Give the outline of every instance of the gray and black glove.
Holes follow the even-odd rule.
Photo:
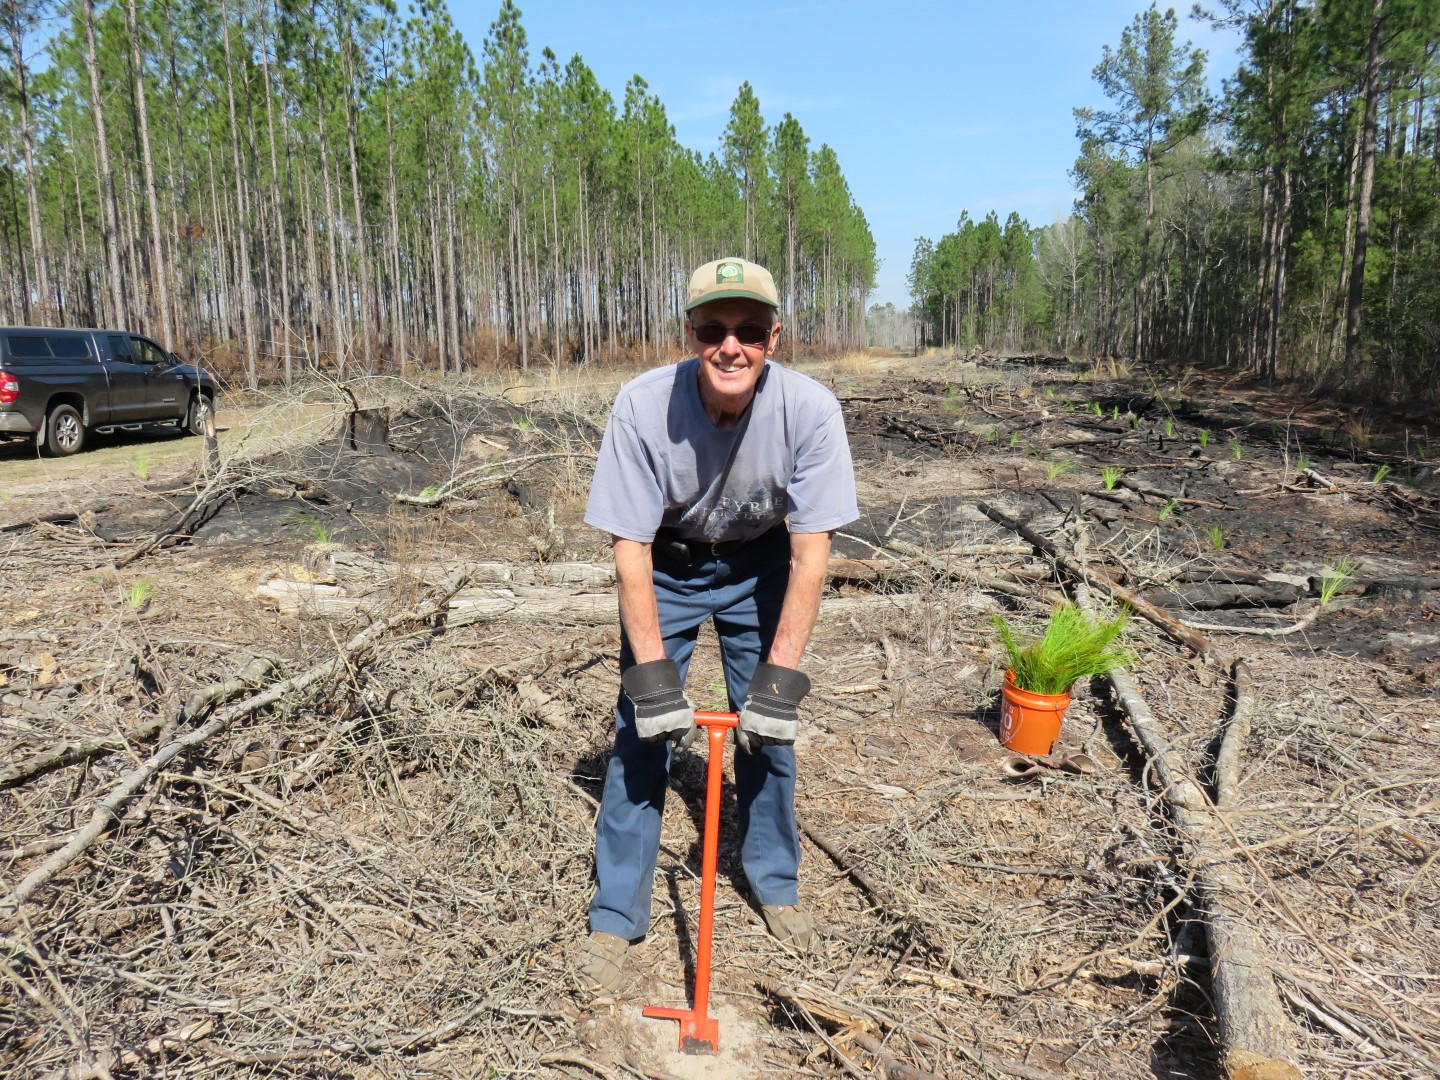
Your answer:
[[[692,743],[698,731],[695,721],[693,705],[685,695],[677,664],[669,658],[631,666],[622,676],[622,689],[634,704],[636,734],[642,742],[655,742],[668,738],[683,750]]]
[[[755,753],[764,744],[789,744],[795,741],[799,727],[798,706],[810,689],[810,679],[799,671],[769,663],[760,663],[757,667],[745,701],[740,712],[736,736],[737,745],[747,753]]]

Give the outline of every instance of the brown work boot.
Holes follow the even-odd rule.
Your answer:
[[[630,945],[627,939],[609,933],[597,931],[591,933],[580,943],[573,961],[573,977],[576,989],[581,995],[596,999],[615,995],[622,985],[624,959]]]
[[[809,954],[815,942],[816,934],[813,921],[808,912],[796,905],[762,905],[760,910],[768,932],[786,949],[801,955]]]

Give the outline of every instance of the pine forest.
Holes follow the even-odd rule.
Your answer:
[[[724,254],[743,255],[774,267],[791,342],[829,351],[863,343],[866,294],[876,277],[875,242],[830,146],[812,147],[798,119],[788,114],[771,127],[749,82],[740,86],[715,152],[702,154],[680,146],[663,104],[637,74],[616,102],[578,54],[563,62],[547,48],[533,58],[518,7],[505,0],[476,58],[440,0],[420,0],[412,10],[345,0],[3,0],[4,106],[0,192],[0,322],[121,327],[147,333],[238,381],[290,380],[310,371],[453,371],[472,367],[584,362],[629,354],[648,359],[681,348],[679,310],[690,267]]]
[[[1204,54],[1182,40],[1176,13],[1152,6],[1134,18],[1093,69],[1105,106],[1074,110],[1080,151],[1071,173],[1079,194],[1071,216],[1036,228],[1015,213],[976,220],[962,214],[954,233],[918,240],[909,276],[920,343],[1149,357],[1230,367],[1267,379],[1298,378],[1321,391],[1440,395],[1440,17],[1438,0],[1226,0],[1196,14],[1241,34],[1240,68],[1212,91]]]

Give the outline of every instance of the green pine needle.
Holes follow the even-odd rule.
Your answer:
[[[1042,694],[1064,694],[1080,678],[1104,674],[1133,661],[1133,652],[1115,642],[1130,620],[1126,611],[1107,621],[1089,618],[1074,602],[1063,602],[1055,607],[1041,637],[1018,642],[1008,622],[1000,614],[992,617],[1009,667],[1019,688]]]

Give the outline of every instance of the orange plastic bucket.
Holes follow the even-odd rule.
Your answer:
[[[999,736],[1002,743],[1011,750],[1021,754],[1044,755],[1050,754],[1059,734],[1064,715],[1071,699],[1068,693],[1056,695],[1039,694],[1018,688],[1014,683],[1012,671],[1006,670],[1003,684]]]

